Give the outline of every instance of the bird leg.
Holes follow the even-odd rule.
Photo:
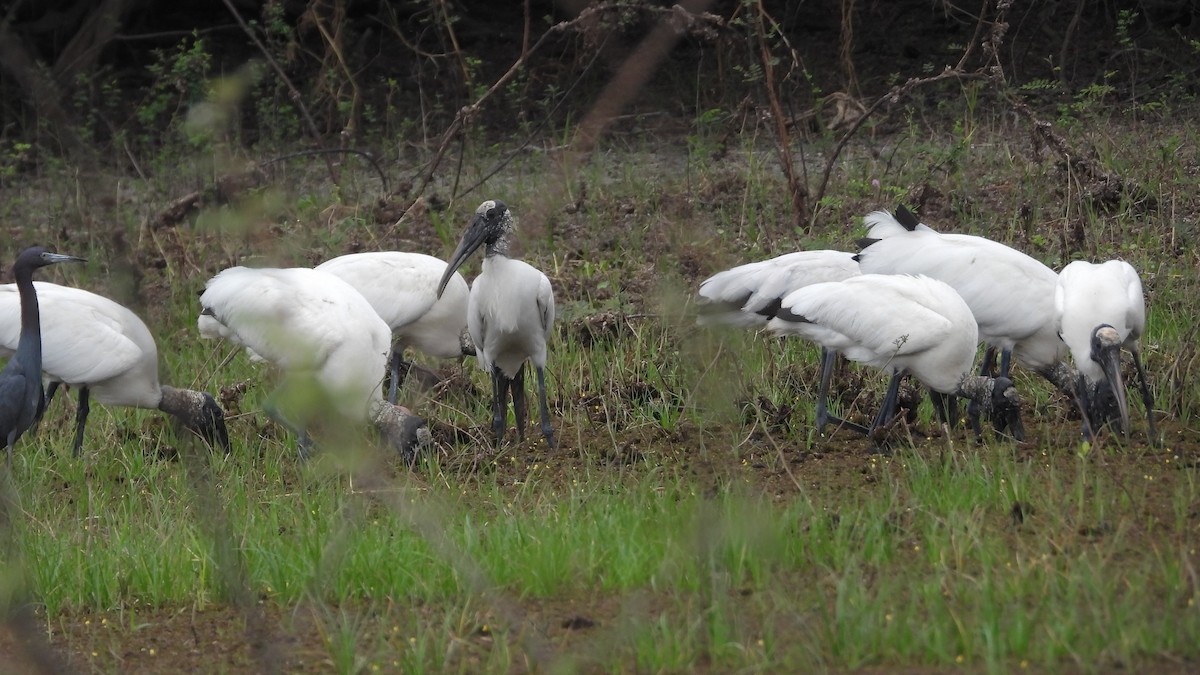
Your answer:
[[[896,371],[893,375],[889,383],[886,395],[880,410],[869,429],[869,433],[872,433],[885,425],[894,415],[898,398],[899,386],[903,375],[900,371]]]
[[[553,449],[557,448],[557,443],[550,420],[545,383],[544,368],[537,366],[537,373],[539,393],[539,411],[541,419],[541,429],[549,448]]]
[[[495,437],[495,446],[498,450],[505,434],[507,398],[510,381],[497,366],[493,365],[492,379],[493,383],[493,398],[492,411],[493,415],[492,426]]]
[[[985,350],[981,363],[979,374],[986,377],[992,377],[995,364],[995,357],[996,351],[994,347],[988,346]]]
[[[523,361],[512,379],[510,385],[510,392],[513,404],[515,423],[518,435],[518,439],[523,442],[524,438],[524,430],[527,419],[527,408],[525,399],[524,376],[526,367]]]
[[[1155,446],[1159,445],[1159,440],[1154,421],[1154,399],[1145,374],[1138,350],[1135,349],[1131,351],[1140,386],[1142,396],[1148,420],[1148,432],[1151,446]]]
[[[1010,372],[1012,356],[1012,350],[1006,349],[1001,352],[999,377],[1010,378]]]
[[[958,415],[957,396],[950,394],[946,394],[930,389],[930,398],[939,421],[949,429],[953,429],[956,425]]]
[[[80,388],[76,419],[76,432],[73,444],[73,456],[77,458],[80,456],[83,442],[85,426],[90,410],[89,402],[90,396],[90,389],[86,384]]]
[[[51,381],[47,389],[45,390],[44,397],[36,413],[34,422],[35,426],[40,421],[43,416],[45,411],[48,407],[61,383],[58,381]]]
[[[865,436],[869,434],[868,428],[864,426],[834,415],[828,411],[828,391],[837,355],[835,351],[822,347],[821,354],[821,378],[819,386],[815,415],[816,431],[820,435],[824,427],[830,423],[834,423],[838,429],[843,427],[861,434]]]
[[[886,423],[890,421],[895,414],[897,406],[899,387],[903,376],[903,372],[897,371],[893,376],[889,384],[882,407],[877,418],[872,427],[872,431],[881,427]]]

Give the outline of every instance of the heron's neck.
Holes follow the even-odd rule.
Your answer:
[[[32,270],[22,269],[16,273],[16,284],[18,289],[21,311],[21,331],[16,354],[22,357],[24,363],[36,369],[34,377],[40,377],[42,354],[39,307],[35,289],[32,278]]]

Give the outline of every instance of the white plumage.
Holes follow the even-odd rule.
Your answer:
[[[536,268],[507,256],[509,238],[514,229],[512,215],[502,201],[488,200],[478,207],[444,273],[439,288],[439,294],[455,272],[475,250],[486,245],[482,271],[472,284],[468,309],[468,329],[475,344],[480,367],[493,376],[493,428],[498,446],[503,438],[507,411],[507,395],[511,393],[519,438],[523,438],[523,430],[526,416],[523,383],[525,361],[531,361],[537,373],[542,432],[549,446],[555,447],[556,443],[550,422],[544,378],[548,342],[555,317],[554,295],[548,278]]]
[[[1144,332],[1146,312],[1142,285],[1135,269],[1125,261],[1112,260],[1099,264],[1077,261],[1068,264],[1059,275],[1055,296],[1056,328],[1070,351],[1080,377],[1077,392],[1093,429],[1108,421],[1107,411],[1103,410],[1104,394],[1109,393],[1114,397],[1122,431],[1127,432],[1129,428],[1127,396],[1120,369],[1120,352],[1123,347],[1131,352],[1141,386],[1148,419],[1149,431],[1152,443],[1156,438],[1153,416],[1153,400],[1140,359],[1139,339]]]
[[[263,269],[236,267],[224,270],[208,281],[200,300],[204,309],[197,323],[203,337],[228,337],[283,370],[292,379],[312,378],[341,418],[354,421],[372,421],[403,454],[410,454],[424,422],[383,401],[381,385],[387,365],[391,334],[387,325],[357,290],[333,274],[305,268]],[[301,437],[301,452],[306,452],[306,421],[299,426],[284,422]],[[283,422],[275,410],[267,411]]]
[[[42,370],[52,383],[64,383],[80,389],[80,403],[74,452],[81,448],[90,398],[104,405],[158,409],[173,415],[214,444],[219,443],[227,449],[229,444],[222,412],[209,394],[161,385],[158,374],[158,354],[155,340],[146,325],[134,312],[110,299],[88,291],[44,282],[35,282],[41,312],[43,357]],[[0,286],[0,354],[15,352],[20,329],[18,292],[14,284]]]
[[[898,274],[923,274],[945,282],[955,289],[970,308],[977,323],[980,340],[1004,352],[1000,374],[1007,377],[1010,353],[1022,365],[1041,374],[1067,393],[1072,389],[1070,370],[1063,361],[1067,352],[1055,330],[1053,297],[1058,278],[1052,269],[1029,256],[997,242],[979,236],[938,233],[920,224],[908,211],[897,211],[903,221],[886,212],[876,211],[865,217],[864,222],[869,228],[868,240],[857,258],[863,273]]]
[[[338,256],[314,268],[337,276],[358,290],[393,332],[392,383],[388,399],[394,403],[398,381],[402,380],[403,354],[408,346],[435,358],[455,358],[474,353],[474,347],[463,339],[467,326],[469,287],[461,274],[454,273],[439,298],[437,287],[447,263],[436,257],[412,252],[386,251],[360,253]]]
[[[1023,437],[1016,392],[1008,378],[989,378],[970,374],[978,340],[978,328],[968,305],[948,284],[923,276],[865,274],[841,281],[813,284],[794,291],[784,298],[779,313],[767,325],[775,333],[802,336],[854,360],[885,370],[893,375],[886,399],[872,430],[887,421],[894,410],[900,375],[910,373],[935,393],[935,405],[943,422],[949,423],[953,417],[942,395],[952,394],[969,398],[991,412],[998,431],[1011,426],[1013,437]]]
[[[746,327],[763,326],[775,312],[783,296],[804,286],[827,281],[840,281],[861,273],[853,254],[835,250],[816,250],[790,253],[767,260],[745,264],[718,273],[703,281],[699,288],[701,326],[716,323]]]

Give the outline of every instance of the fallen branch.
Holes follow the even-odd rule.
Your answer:
[[[248,190],[263,186],[266,182],[266,175],[257,167],[248,171],[219,177],[212,186],[206,189],[194,191],[176,199],[147,221],[147,225],[155,231],[176,225],[184,220],[193,212],[203,207],[206,202],[227,203],[236,196]]]

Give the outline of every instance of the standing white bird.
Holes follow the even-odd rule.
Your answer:
[[[762,327],[779,312],[783,297],[800,288],[817,283],[843,280],[862,274],[854,254],[832,250],[816,250],[790,253],[767,260],[742,265],[717,273],[700,283],[699,325],[722,324],[750,328]],[[868,428],[829,414],[827,400],[836,352],[821,346],[821,376],[815,414],[816,429],[819,434],[829,421],[865,434]]]
[[[439,296],[456,271],[474,251],[486,245],[481,274],[473,281],[469,296],[468,329],[476,347],[480,367],[491,374],[493,382],[493,428],[498,448],[504,436],[507,413],[507,395],[511,392],[518,437],[523,440],[526,412],[524,385],[525,361],[532,361],[537,373],[541,430],[550,448],[557,446],[549,415],[544,375],[547,353],[547,344],[555,316],[554,296],[549,280],[542,272],[524,262],[507,257],[509,238],[514,230],[513,218],[507,206],[500,201],[490,200],[482,203],[464,232],[461,241],[446,267],[438,288]]]
[[[389,443],[411,462],[417,446],[428,441],[429,434],[422,419],[383,400],[381,384],[386,370],[391,332],[367,301],[354,288],[334,275],[306,268],[276,269],[256,269],[237,267],[224,270],[208,281],[200,299],[203,309],[197,323],[203,338],[230,338],[284,371],[286,377],[264,406],[269,415],[297,434],[302,458],[308,456],[308,427],[330,412],[352,422],[371,421]],[[284,417],[276,403],[279,395],[295,393],[299,382],[313,383],[324,398],[325,407],[295,424]]]
[[[41,312],[43,358],[42,371],[51,383],[45,399],[47,405],[61,382],[80,389],[73,452],[79,456],[92,397],[101,404],[160,410],[169,414],[210,443],[229,451],[229,441],[222,411],[210,394],[160,384],[158,374],[158,353],[154,339],[144,322],[131,310],[107,298],[85,290],[35,281]],[[15,284],[0,286],[0,354],[17,351],[19,329],[19,294]]]
[[[359,291],[391,329],[393,340],[390,368],[388,402],[395,403],[399,384],[406,378],[412,364],[403,359],[405,348],[411,347],[432,357],[445,359],[476,355],[467,330],[467,319],[469,288],[461,274],[453,274],[439,298],[437,285],[446,267],[446,261],[421,253],[385,251],[350,254],[331,259],[314,268],[339,277]]]
[[[955,289],[970,308],[978,324],[979,339],[990,347],[1002,350],[999,376],[1009,377],[1011,360],[1014,353],[1019,364],[1040,374],[1066,394],[1073,395],[1074,377],[1072,370],[1065,362],[1066,349],[1057,334],[1053,299],[1058,278],[1053,270],[1030,256],[992,240],[972,235],[938,233],[919,223],[914,215],[900,206],[895,216],[883,211],[873,212],[863,219],[870,229],[857,258],[863,273],[898,274],[922,274],[945,282]],[[981,374],[991,374],[992,353],[989,348]]]
[[[37,246],[26,249],[19,254],[12,269],[19,294],[20,322],[18,348],[0,372],[0,436],[6,443],[7,467],[11,470],[13,448],[16,442],[32,425],[44,405],[44,392],[42,378],[42,347],[39,304],[32,276],[35,270],[45,266],[67,262],[87,262],[82,258],[54,253]],[[7,499],[0,507],[0,518],[7,519]]]
[[[968,398],[989,414],[998,433],[1007,429],[1014,438],[1022,441],[1024,432],[1020,417],[1020,401],[1012,382],[1006,377],[994,378],[970,374],[978,342],[978,328],[968,305],[948,284],[923,276],[866,274],[841,281],[812,284],[785,296],[778,314],[767,325],[776,334],[800,335],[853,360],[873,366],[893,374],[885,400],[869,432],[873,432],[891,419],[895,409],[900,378],[908,372],[930,389],[940,421],[948,425],[954,417],[949,394]],[[971,421],[976,435],[983,433],[977,418]]]
[[[1120,361],[1122,347],[1131,351],[1148,420],[1148,431],[1152,444],[1157,438],[1154,422],[1153,399],[1141,361],[1138,341],[1145,329],[1145,303],[1141,282],[1135,269],[1125,261],[1112,260],[1099,264],[1075,260],[1060,272],[1055,296],[1056,322],[1061,338],[1069,348],[1078,373],[1077,391],[1089,428],[1089,434],[1111,419],[1111,411],[1104,408],[1115,398],[1121,433],[1127,434],[1130,427],[1127,396],[1121,374]]]

